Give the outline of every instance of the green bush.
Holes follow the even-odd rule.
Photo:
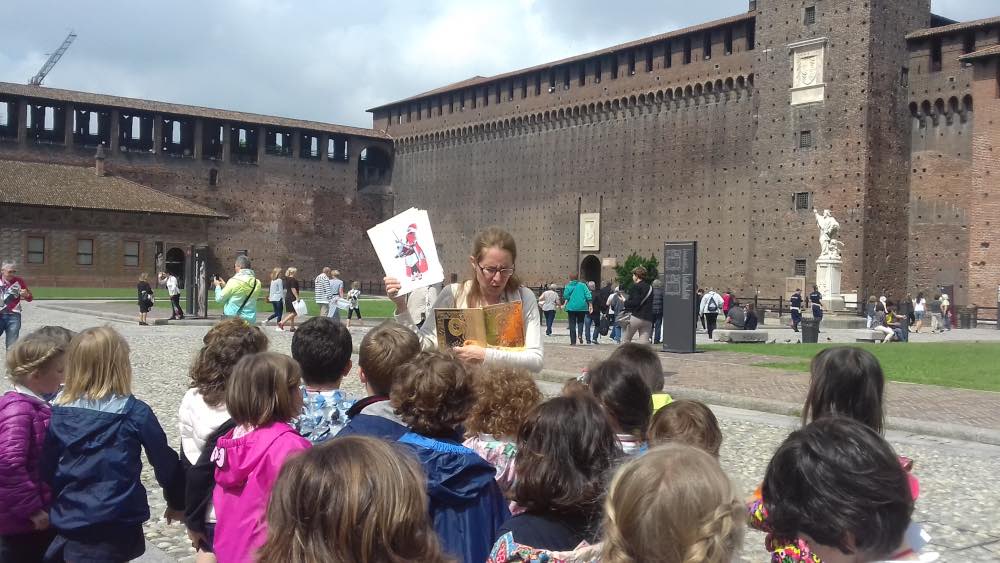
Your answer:
[[[648,258],[643,258],[636,253],[632,253],[622,265],[615,267],[617,280],[622,289],[627,292],[633,285],[632,270],[637,267],[642,266],[647,270],[647,281],[651,282],[658,278],[658,261],[656,257],[652,255]]]

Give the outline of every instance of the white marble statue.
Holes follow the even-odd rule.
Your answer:
[[[840,225],[832,215],[829,209],[824,210],[822,215],[815,209],[813,209],[820,232],[820,238],[821,252],[819,259],[841,260],[840,247],[844,245],[838,238]]]

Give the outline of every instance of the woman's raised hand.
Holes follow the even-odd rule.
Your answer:
[[[383,279],[386,291],[386,295],[396,304],[398,312],[406,308],[406,300],[405,296],[400,296],[399,292],[401,288],[401,284],[397,278],[387,276]]]

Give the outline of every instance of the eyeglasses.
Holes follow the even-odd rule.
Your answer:
[[[483,267],[480,265],[478,265],[479,270],[483,273],[483,275],[491,279],[495,277],[499,274],[500,276],[505,278],[513,275],[516,269],[512,268]]]

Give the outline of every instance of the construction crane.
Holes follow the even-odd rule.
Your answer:
[[[49,57],[37,74],[31,78],[29,84],[36,86],[40,86],[47,75],[66,52],[77,36],[72,30],[70,32],[60,47],[55,52],[51,53]]]

